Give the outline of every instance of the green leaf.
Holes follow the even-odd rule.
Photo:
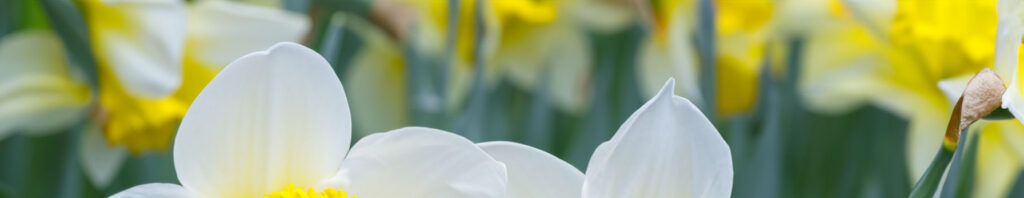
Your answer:
[[[330,19],[329,24],[322,33],[323,37],[317,45],[320,46],[317,51],[329,62],[338,77],[344,82],[346,81],[346,73],[353,58],[362,48],[364,41],[347,24],[351,19],[349,14],[339,12],[335,12]]]
[[[943,175],[946,171],[946,169],[952,159],[955,150],[949,150],[944,147],[940,147],[932,162],[918,181],[914,186],[912,191],[909,197],[914,198],[929,198],[933,196],[938,189],[940,183]],[[966,130],[961,133],[966,134]],[[963,142],[963,139],[959,140]]]
[[[700,67],[700,90],[703,97],[704,105],[701,109],[704,109],[705,116],[715,123],[717,116],[717,67],[715,49],[715,26],[716,14],[715,5],[712,0],[700,0],[698,3],[696,36],[695,37]]]
[[[961,197],[969,197],[973,190],[974,174],[978,139],[980,131],[974,130],[969,140],[961,139],[959,145],[964,145],[959,147],[954,153],[953,159],[946,177],[946,180],[940,195],[944,198]],[[962,143],[965,141],[970,141],[966,145]],[[967,135],[966,131],[963,135]]]
[[[1007,109],[1001,108],[997,108],[987,116],[986,116],[982,119],[993,120],[998,120],[1013,119],[1015,118],[1013,114]]]
[[[472,83],[466,105],[463,111],[454,124],[453,129],[458,133],[466,137],[471,140],[478,141],[483,140],[484,136],[484,127],[489,115],[487,111],[488,105],[488,96],[486,88],[485,74],[487,69],[485,55],[483,51],[483,42],[485,36],[492,36],[496,34],[485,32],[485,26],[483,18],[484,9],[481,4],[476,4],[473,9],[475,18],[473,26],[473,49],[474,51],[472,59],[474,66]],[[449,10],[456,10],[456,4],[449,4]],[[410,96],[416,97],[415,94]]]
[[[528,108],[528,115],[525,119],[525,127],[522,139],[522,143],[547,151],[551,151],[555,142],[552,142],[552,129],[554,113],[552,108],[549,83],[550,73],[545,71],[540,74],[542,81],[534,90]]]

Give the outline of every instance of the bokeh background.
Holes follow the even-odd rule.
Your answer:
[[[939,148],[961,82],[983,68],[993,68],[999,8],[996,0],[403,0],[244,0],[240,1],[192,0],[0,0],[0,197],[104,197],[141,183],[176,182],[170,148],[176,126],[194,97],[222,66],[245,53],[262,50],[279,41],[298,42],[320,52],[331,64],[345,88],[352,111],[355,138],[410,125],[434,127],[457,133],[477,142],[499,140],[519,142],[545,150],[583,170],[596,145],[609,139],[622,122],[670,78],[676,78],[676,93],[697,103],[731,147],[735,174],[733,197],[906,197]],[[1020,167],[1024,154],[1024,127],[1015,119],[978,122],[964,134],[968,143],[950,170],[958,171],[940,190],[949,197],[1021,197]]]

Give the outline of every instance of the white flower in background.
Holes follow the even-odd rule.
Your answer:
[[[262,50],[278,42],[287,41],[299,42],[310,27],[307,16],[274,8],[227,1],[201,1],[189,4],[179,1],[125,1],[88,1],[84,6],[93,40],[93,47],[97,52],[100,89],[98,124],[89,126],[83,136],[80,153],[86,175],[97,187],[104,187],[110,182],[129,153],[139,155],[152,151],[163,151],[170,146],[179,122],[193,99],[222,68],[236,58],[253,51]],[[138,94],[130,87],[153,82],[136,82],[153,80],[145,76],[147,72],[161,74],[162,69],[146,69],[173,67],[174,72],[164,73],[178,79],[175,85],[166,84],[171,89],[169,93],[160,92],[158,96]],[[142,61],[135,64],[127,64],[119,59]]]
[[[505,194],[506,174],[504,165],[492,158],[465,138],[435,129],[412,127],[367,136],[349,148],[351,137],[349,108],[342,85],[327,62],[314,51],[293,43],[280,43],[267,50],[246,55],[230,64],[199,94],[182,122],[176,137],[174,149],[175,170],[182,185],[153,183],[136,186],[111,197],[252,197],[268,195],[272,197],[303,197],[317,193],[363,197],[501,197]]]
[[[587,198],[610,197],[730,197],[733,178],[731,150],[714,127],[695,105],[685,98],[673,95],[674,81],[670,79],[656,96],[631,115],[611,139],[598,147],[591,158],[585,175],[565,162],[540,150],[517,143],[505,142],[489,142],[477,144],[497,160],[505,163],[508,168],[508,198],[529,197],[582,197]]]
[[[0,140],[14,132],[24,132],[34,134],[39,134],[61,131],[83,120],[87,112],[90,99],[89,90],[80,74],[68,62],[64,53],[64,48],[57,36],[52,32],[44,30],[26,30],[9,34],[0,39]]]

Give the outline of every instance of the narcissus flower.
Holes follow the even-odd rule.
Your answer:
[[[174,144],[174,160],[176,172],[182,185],[153,183],[136,186],[111,197],[314,197],[318,195],[329,197],[501,197],[505,194],[506,177],[505,166],[488,155],[468,140],[454,134],[427,128],[409,127],[368,136],[349,147],[351,139],[349,106],[342,85],[327,62],[314,51],[294,43],[280,43],[265,51],[248,54],[226,66],[196,98],[179,128]]]
[[[478,145],[499,161],[507,164],[509,177],[507,193],[509,198],[532,197],[579,197],[590,198],[613,197],[729,197],[732,190],[733,173],[730,149],[714,127],[695,105],[688,100],[673,94],[674,80],[669,80],[657,95],[629,117],[612,138],[598,147],[591,158],[585,175],[567,163],[543,151],[521,144],[509,142],[485,142]]]
[[[236,58],[250,52],[265,49],[275,43],[285,41],[299,41],[309,28],[309,21],[305,16],[278,9],[227,1],[201,1],[189,4],[176,0],[141,1],[137,0],[111,1],[88,0],[83,3],[93,48],[97,55],[99,86],[99,108],[96,126],[90,126],[83,136],[82,160],[86,175],[98,186],[107,186],[128,154],[142,155],[147,152],[166,150],[170,145],[178,124],[191,102],[205,85],[226,65]]]

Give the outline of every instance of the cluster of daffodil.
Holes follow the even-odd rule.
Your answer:
[[[171,152],[178,183],[151,183],[118,190],[112,197],[711,197],[731,197],[734,173],[754,167],[793,163],[732,165],[746,159],[726,131],[743,131],[742,119],[759,118],[767,94],[764,83],[781,78],[793,79],[795,101],[815,115],[848,115],[867,106],[877,107],[907,121],[906,139],[898,159],[906,164],[906,187],[916,184],[911,196],[930,195],[947,183],[971,181],[966,197],[1005,197],[1023,183],[1024,146],[1024,71],[1018,70],[1024,36],[1024,2],[1016,0],[370,0],[238,0],[72,0],[84,24],[83,35],[95,69],[73,56],[67,36],[54,28],[23,29],[0,36],[0,140],[15,135],[45,135],[74,129],[80,136],[76,156],[89,183],[100,190],[111,184],[127,159],[157,152]],[[559,152],[505,140],[484,142],[461,131],[453,116],[474,106],[475,94],[507,85],[551,101],[554,110],[573,119],[611,120],[613,116],[590,108],[605,95],[592,94],[601,80],[598,65],[627,65],[626,89],[608,95],[635,94],[647,102],[631,113],[608,140],[593,149],[587,164],[565,162]],[[325,39],[335,25],[354,34],[361,46],[343,63],[318,48]],[[994,78],[999,92],[983,96],[1016,119],[984,119],[992,109],[977,114],[976,75]],[[946,175],[949,162],[943,152],[971,155],[970,174]],[[634,31],[640,32],[620,50],[596,49],[604,36]],[[419,127],[419,111],[434,112],[444,127]],[[611,53],[624,53],[624,62],[598,62]],[[315,5],[303,12],[284,8],[297,2]],[[751,137],[771,141],[770,133],[750,133]],[[363,6],[350,13],[336,6]],[[602,134],[582,132],[567,136],[586,136]]]

